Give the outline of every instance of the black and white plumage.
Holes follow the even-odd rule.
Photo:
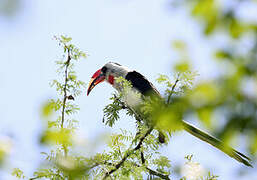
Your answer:
[[[145,96],[146,95],[149,93],[153,93],[156,95],[160,96],[159,92],[157,90],[150,81],[149,81],[142,75],[138,72],[134,70],[130,70],[130,69],[117,63],[111,62],[109,62],[101,68],[101,70],[105,76],[105,80],[109,83],[116,89],[119,91],[120,89],[118,84],[116,84],[115,80],[113,83],[109,81],[113,75],[114,78],[122,77],[127,80],[131,83],[133,88]]]
[[[122,91],[122,87],[119,83],[115,82],[115,78],[122,77],[131,82],[134,91],[140,93],[142,97],[147,96],[150,94],[155,96],[161,98],[161,96],[157,89],[153,85],[152,83],[148,81],[145,77],[136,71],[130,69],[117,63],[111,62],[105,64],[102,68],[95,72],[90,82],[87,94],[89,94],[92,89],[99,83],[105,81],[109,83],[116,89],[119,91]],[[253,167],[250,163],[250,158],[230,147],[226,145],[221,141],[214,137],[204,132],[190,124],[185,121],[181,120],[182,126],[183,124],[184,129],[192,135],[210,144],[236,160],[248,166]],[[161,133],[159,133],[159,142],[164,141],[165,136]],[[129,106],[130,106],[130,102],[126,102]]]

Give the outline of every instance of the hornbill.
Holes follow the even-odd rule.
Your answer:
[[[123,90],[121,86],[120,82],[116,82],[116,78],[122,77],[131,83],[133,90],[139,93],[142,97],[142,99],[151,95],[162,98],[160,94],[151,82],[150,82],[142,75],[136,71],[130,69],[117,63],[113,62],[109,62],[100,69],[95,72],[92,77],[87,91],[87,96],[95,86],[100,83],[105,81],[112,85],[118,92]],[[185,130],[192,135],[206,142],[215,147],[236,160],[248,166],[253,167],[250,163],[250,158],[225,144],[218,139],[197,128],[185,121],[181,120],[182,125],[184,130]],[[159,140],[162,144],[166,138],[159,130]],[[129,106],[134,106],[129,103],[124,102]],[[132,109],[134,107],[129,107]]]

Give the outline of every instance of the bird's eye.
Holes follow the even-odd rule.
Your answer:
[[[105,66],[101,69],[102,73],[104,73],[105,74],[107,70],[107,68]]]

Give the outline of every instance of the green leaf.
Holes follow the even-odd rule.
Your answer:
[[[11,174],[13,175],[11,176],[15,176],[17,178],[21,179],[25,179],[26,178],[23,171],[18,168],[14,168]]]

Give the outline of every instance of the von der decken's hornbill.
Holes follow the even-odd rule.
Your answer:
[[[155,96],[161,97],[160,94],[153,85],[152,83],[147,80],[144,76],[139,73],[117,63],[111,62],[105,64],[102,68],[96,71],[93,75],[88,87],[87,96],[93,88],[98,84],[105,81],[112,85],[116,90],[121,91],[120,83],[115,82],[115,78],[122,77],[131,82],[134,91],[140,92],[143,96],[148,96],[149,92]],[[182,120],[181,122],[184,129],[192,135],[210,144],[218,149],[222,151],[231,157],[244,164],[247,166],[252,166],[250,163],[250,158],[230,147],[226,145],[219,140],[208,134],[202,131],[188,123]],[[161,133],[159,133],[159,140],[160,142],[164,141],[164,135]],[[128,102],[125,103],[129,106],[131,105]],[[134,107],[129,107],[132,108]]]

